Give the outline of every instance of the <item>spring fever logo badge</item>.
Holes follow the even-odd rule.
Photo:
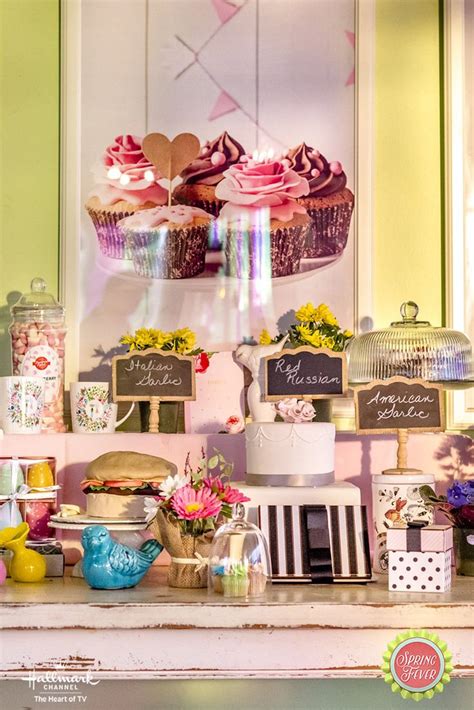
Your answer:
[[[424,699],[431,699],[435,694],[443,692],[445,684],[450,683],[450,674],[453,668],[451,664],[452,654],[448,651],[447,646],[436,634],[432,634],[424,630],[411,630],[398,635],[394,641],[390,643],[383,657],[384,662],[380,669],[384,672],[384,681],[391,685],[392,692],[399,693],[405,699],[411,699],[417,701]]]

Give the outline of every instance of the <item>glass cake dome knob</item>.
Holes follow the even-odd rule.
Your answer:
[[[246,510],[242,503],[236,503],[232,511],[232,519],[217,530],[213,540],[209,557],[209,576],[208,585],[209,589],[226,597],[252,597],[259,596],[264,593],[267,582],[271,580],[271,571],[269,551],[265,537],[259,528],[245,519]]]

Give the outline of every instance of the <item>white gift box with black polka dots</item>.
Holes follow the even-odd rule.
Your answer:
[[[447,592],[451,587],[451,550],[432,552],[411,551],[393,551],[389,552],[389,591],[428,592]]]

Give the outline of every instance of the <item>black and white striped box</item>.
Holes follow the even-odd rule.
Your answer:
[[[259,506],[259,525],[269,545],[273,580],[288,582],[352,581],[358,582],[371,580],[371,570],[366,506],[277,506]]]

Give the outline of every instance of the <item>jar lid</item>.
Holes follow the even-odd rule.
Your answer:
[[[353,384],[362,384],[377,379],[386,379],[397,376],[422,379],[435,382],[454,383],[468,383],[474,378],[471,342],[464,333],[447,328],[432,326],[429,321],[417,320],[419,308],[412,300],[403,303],[400,309],[402,320],[392,322],[389,327],[364,333],[353,338],[348,344],[347,351],[349,362],[349,381]]]
[[[40,277],[36,277],[31,282],[31,292],[23,295],[11,308],[11,313],[13,317],[32,318],[64,318],[64,308],[56,299],[52,294],[46,291],[46,282]]]

